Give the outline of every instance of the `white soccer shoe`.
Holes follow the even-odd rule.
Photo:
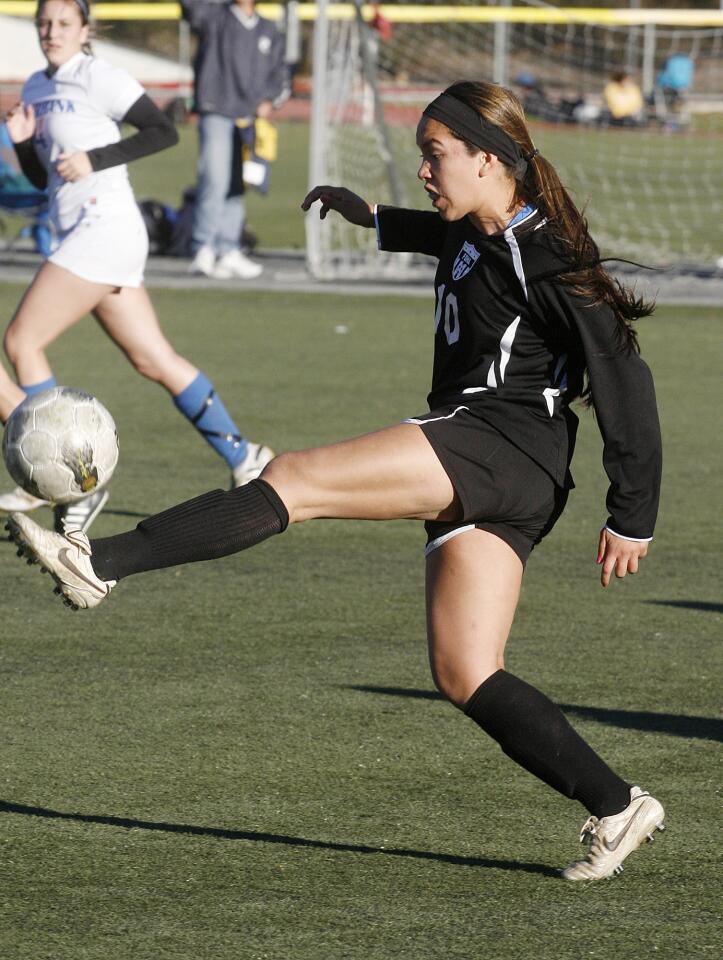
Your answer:
[[[66,527],[65,534],[59,534],[41,527],[28,517],[20,513],[9,515],[6,527],[10,533],[10,538],[18,547],[18,555],[26,558],[29,563],[41,564],[41,572],[49,572],[56,583],[55,592],[63,597],[64,602],[73,609],[96,607],[108,594],[117,581],[103,581],[95,573],[90,562],[91,550],[87,536],[79,529]]]
[[[259,264],[245,256],[240,250],[231,250],[217,259],[212,275],[215,279],[253,279],[259,276],[263,271],[263,267]]]
[[[48,502],[42,499],[36,497],[25,491],[22,487],[18,486],[13,491],[0,495],[0,512],[28,512],[43,506],[49,506]]]
[[[192,275],[196,275],[209,277],[213,276],[216,260],[216,256],[214,250],[208,246],[202,246],[197,251],[188,269]]]
[[[231,477],[231,489],[242,486],[259,476],[267,464],[274,458],[275,454],[271,448],[247,441],[248,452],[244,460],[233,469]]]
[[[655,830],[664,831],[664,809],[660,802],[636,785],[630,791],[631,802],[620,814],[599,818],[591,816],[582,827],[580,841],[589,843],[589,851],[585,858],[569,865],[562,873],[564,879],[575,881],[582,880],[590,881],[610,877],[623,871],[622,861],[646,840],[653,841]]]

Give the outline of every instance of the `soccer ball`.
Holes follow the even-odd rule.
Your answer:
[[[4,461],[13,479],[28,493],[56,504],[64,504],[78,500],[107,484],[111,478],[118,460],[118,439],[114,421],[107,409],[92,395],[72,388],[57,386],[28,398],[13,412],[6,424],[2,447]]]

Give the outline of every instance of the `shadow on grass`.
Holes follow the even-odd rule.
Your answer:
[[[602,708],[560,703],[560,707],[565,713],[602,723],[623,728],[662,733],[686,738],[710,740],[723,743],[723,721],[716,718]],[[350,685],[345,688],[361,692],[417,699],[436,700],[444,700],[441,694],[435,691],[405,688],[358,685]]]
[[[471,857],[394,847],[377,847],[361,844],[343,843],[310,839],[263,832],[234,830],[183,824],[138,820],[130,818],[66,812],[0,800],[0,813],[16,814],[46,819],[103,825],[107,826],[214,838],[219,839],[278,844],[287,846],[350,853],[372,854],[426,860],[462,866],[517,871],[559,877],[560,871],[544,864]]]
[[[718,613],[723,612],[723,603],[689,600],[651,600],[645,602],[652,605],[658,605],[669,606],[686,609],[690,609],[708,612],[714,612]]]

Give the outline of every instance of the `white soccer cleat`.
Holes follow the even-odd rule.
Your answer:
[[[564,879],[575,881],[582,880],[590,881],[613,876],[623,871],[622,861],[646,840],[652,841],[655,830],[664,831],[664,809],[660,802],[636,785],[630,791],[631,802],[621,813],[599,819],[592,815],[583,826],[580,837],[581,842],[589,842],[589,851],[584,859],[574,862],[561,872]]]
[[[253,279],[259,276],[263,271],[263,267],[247,257],[239,250],[231,250],[219,258],[212,273],[213,277],[217,279]]]
[[[41,564],[41,572],[49,572],[57,585],[55,592],[63,597],[65,603],[73,609],[96,607],[108,594],[117,581],[103,581],[95,573],[90,562],[91,550],[87,536],[77,528],[67,528],[64,535],[45,529],[23,514],[17,513],[9,515],[6,528],[10,533],[10,538],[19,548],[18,555],[26,558],[29,563]]]
[[[242,486],[259,476],[267,464],[274,458],[275,454],[271,448],[247,441],[247,454],[243,461],[232,470],[231,483],[231,489]]]
[[[43,506],[49,506],[48,502],[33,495],[25,491],[22,487],[18,486],[13,491],[0,495],[0,512],[28,512]]]
[[[216,256],[214,250],[208,246],[201,246],[197,251],[189,267],[189,273],[209,277],[213,277],[216,260]]]
[[[64,533],[66,529],[75,528],[87,533],[91,525],[103,509],[109,498],[109,493],[104,489],[99,489],[80,500],[67,504],[54,506],[54,528],[56,533]]]

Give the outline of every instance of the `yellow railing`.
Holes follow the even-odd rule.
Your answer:
[[[453,6],[436,6],[407,4],[393,5],[380,4],[379,13],[390,21],[397,23],[467,22],[574,23],[627,26],[649,24],[692,27],[723,27],[723,10],[675,9],[625,9],[554,7]],[[93,17],[99,20],[178,20],[180,16],[180,3],[103,3],[93,4]],[[33,17],[38,4],[32,0],[0,0],[0,14]],[[327,8],[328,16],[333,19],[351,19],[356,15],[353,3],[330,3]],[[282,19],[284,7],[281,3],[257,3],[258,12],[274,20]],[[298,15],[301,20],[314,20],[317,15],[317,4],[301,2],[298,6]],[[366,18],[372,18],[374,11],[370,4],[363,7]]]

